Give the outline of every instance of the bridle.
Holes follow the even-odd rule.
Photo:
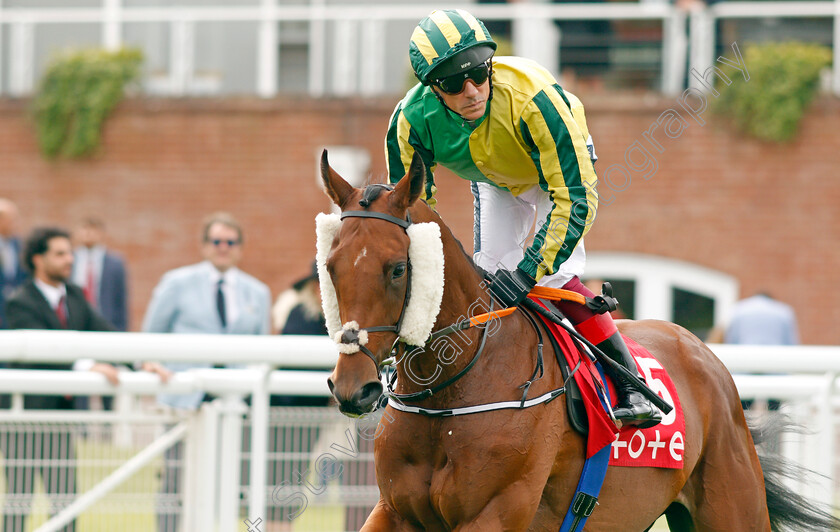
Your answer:
[[[377,370],[377,378],[381,381],[381,370],[382,364],[377,361],[374,354],[360,341],[360,335],[364,330],[368,333],[375,332],[394,332],[397,336],[389,352],[396,358],[401,344],[403,348],[403,353],[408,353],[411,347],[401,341],[400,335],[402,324],[411,295],[411,282],[412,266],[409,258],[407,262],[407,284],[406,293],[400,315],[395,325],[377,326],[355,329],[345,329],[342,334],[341,343],[354,345],[372,360]],[[399,394],[395,393],[396,372],[393,373],[388,383],[389,396],[401,401],[408,400],[422,400],[447,387],[461,378],[475,365],[482,353],[488,336],[488,328],[485,326],[478,349],[470,362],[454,376],[439,385],[413,393],[405,394]],[[378,219],[395,224],[406,230],[412,223],[410,213],[406,212],[406,220],[388,214],[372,211],[346,211],[341,214],[341,219],[352,217]],[[428,340],[432,340],[472,326],[467,319],[431,333]],[[491,297],[490,312],[494,310],[494,301]],[[540,367],[542,358],[540,353]]]
[[[390,350],[392,352],[398,347],[402,325],[411,294],[411,281],[412,269],[409,257],[406,266],[407,286],[404,300],[400,315],[395,325],[376,326],[356,329],[344,330],[341,337],[341,343],[357,345],[359,349],[372,360],[377,370],[377,377],[381,381],[381,365],[376,359],[375,355],[364,345],[359,340],[359,336],[362,331],[370,332],[394,332],[397,336]],[[406,220],[383,213],[372,211],[346,211],[341,213],[341,220],[350,217],[378,219],[395,224],[406,230],[412,223],[410,214],[406,211]]]

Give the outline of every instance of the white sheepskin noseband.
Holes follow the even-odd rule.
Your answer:
[[[410,345],[422,347],[430,335],[440,309],[444,287],[444,258],[440,227],[433,222],[411,224],[406,231],[410,240],[408,257],[412,266],[411,277],[410,298],[403,319],[400,334],[400,340]],[[340,320],[337,299],[334,286],[326,268],[326,261],[334,239],[341,225],[340,215],[320,213],[316,218],[316,259],[320,282],[322,303],[329,335],[339,343],[343,328]]]

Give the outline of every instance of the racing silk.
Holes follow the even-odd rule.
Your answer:
[[[435,202],[434,170],[439,163],[466,180],[486,183],[509,190],[515,197],[536,186],[549,193],[553,206],[546,218],[539,223],[535,237],[518,266],[539,281],[542,276],[553,274],[571,254],[594,220],[597,208],[596,175],[592,164],[596,159],[581,102],[573,95],[563,90],[548,71],[531,60],[515,57],[493,58],[492,97],[482,118],[470,122],[446,108],[428,86],[416,85],[398,104],[391,118],[386,141],[386,158],[390,183],[395,183],[406,174],[415,150],[420,154],[426,166],[426,201],[434,208]]]

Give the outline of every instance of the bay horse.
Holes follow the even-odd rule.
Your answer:
[[[361,416],[377,408],[384,390],[379,367],[399,343],[423,346],[430,329],[437,331],[464,320],[476,307],[493,308],[481,273],[437,213],[419,199],[424,189],[424,166],[416,154],[405,177],[392,187],[380,184],[355,189],[330,167],[324,150],[320,168],[327,194],[342,210],[328,231],[319,226],[318,259],[327,324],[339,345],[340,356],[328,382],[343,414]],[[572,500],[584,461],[584,438],[570,427],[562,398],[525,409],[505,409],[448,417],[430,417],[387,406],[376,432],[375,465],[380,497],[361,532],[458,531],[557,531]],[[814,530],[832,525],[830,515],[809,516],[807,510],[781,500],[791,495],[775,481],[767,485],[733,380],[725,367],[698,338],[675,324],[650,320],[622,320],[618,330],[652,352],[674,380],[685,415],[684,467],[680,469],[610,467],[597,506],[585,526],[588,531],[630,532],[647,530],[664,513],[672,531],[766,531],[781,518]],[[495,334],[487,334],[487,327],[470,327],[459,332],[463,349],[456,356],[433,342],[396,357],[396,393],[416,400],[405,402],[429,409],[448,409],[506,401],[520,401],[523,383],[533,379],[530,396],[535,397],[563,386],[564,379],[547,343],[543,378],[533,380],[539,334],[523,311],[498,319]],[[411,228],[424,226],[439,232],[438,245],[412,252],[417,235]],[[445,280],[440,294],[429,278],[415,284],[413,277],[436,275],[423,270],[439,269]],[[433,393],[424,393],[432,379],[437,383]],[[441,250],[442,264],[433,257]]]

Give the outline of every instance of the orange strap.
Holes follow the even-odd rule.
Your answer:
[[[470,326],[476,326],[484,323],[492,319],[504,317],[510,314],[515,311],[517,307],[509,307],[511,308],[502,309],[488,313],[484,313],[470,318]]]
[[[536,286],[530,290],[529,295],[534,297],[552,300],[562,300],[571,301],[582,305],[586,305],[586,299],[583,295],[573,291],[562,289],[551,288],[542,286]]]
[[[534,297],[552,300],[565,300],[574,302],[582,305],[586,305],[586,299],[583,295],[573,291],[540,286],[536,286],[529,291],[529,295]],[[488,313],[484,313],[470,318],[470,326],[476,326],[484,323],[492,319],[504,317],[515,311],[517,307],[509,307],[511,308],[502,309]]]

